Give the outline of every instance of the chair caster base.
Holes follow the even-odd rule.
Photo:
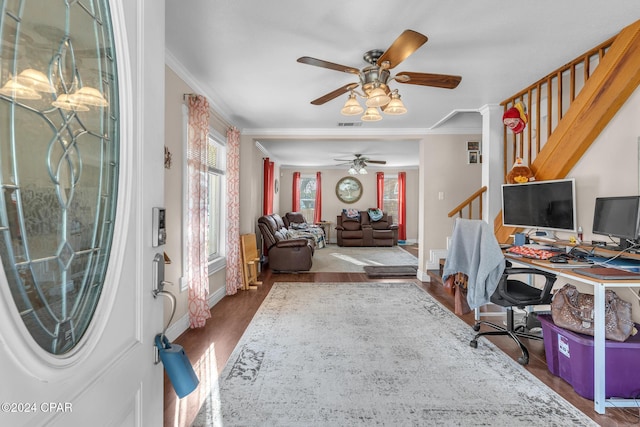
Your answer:
[[[481,326],[479,323],[477,323],[472,326],[472,327],[475,332],[478,332],[480,330]]]
[[[517,360],[519,364],[523,365],[527,365],[529,361],[529,358],[524,356],[522,356],[517,359]]]
[[[475,340],[470,341],[470,343],[469,343],[472,348],[476,348],[478,347],[478,343],[477,340],[473,339]]]

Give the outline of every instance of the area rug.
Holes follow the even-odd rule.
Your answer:
[[[484,338],[476,350],[469,346],[474,330],[413,283],[370,283],[276,283],[246,330],[218,379],[210,378],[211,390],[193,425],[198,426],[496,426],[587,426],[596,424]]]
[[[399,265],[395,266],[363,266],[364,271],[369,278],[381,278],[404,277],[415,277],[417,274],[417,266],[413,265]]]
[[[397,246],[389,247],[342,247],[335,245],[328,245],[327,247],[314,251],[313,264],[309,272],[355,272],[364,273],[363,267],[368,265],[375,266],[408,265],[418,265],[418,258]]]

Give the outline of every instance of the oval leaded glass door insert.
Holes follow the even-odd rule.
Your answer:
[[[11,293],[21,319],[38,345],[51,354],[59,355],[69,352],[81,339],[88,327],[101,294],[112,242],[116,204],[119,154],[117,76],[111,21],[107,0],[55,1],[6,0],[2,2],[0,61],[0,255]]]

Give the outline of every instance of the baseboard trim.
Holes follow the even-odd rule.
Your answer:
[[[443,249],[433,249],[435,250],[430,250],[429,255],[429,259],[426,263],[426,269],[429,270],[439,269],[440,264],[440,259],[446,258],[449,250]]]
[[[189,317],[188,313],[187,313],[171,325],[166,331],[166,335],[169,341],[173,341],[179,337],[183,333],[189,329]],[[209,308],[211,308],[221,300],[226,294],[226,289],[223,287],[213,293],[209,295],[208,302]]]

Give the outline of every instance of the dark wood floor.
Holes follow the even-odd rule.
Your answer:
[[[165,374],[164,427],[190,426],[210,388],[205,379],[213,369],[221,372],[234,348],[259,307],[275,282],[363,282],[367,281],[404,282],[411,279],[387,279],[371,280],[363,273],[320,273],[274,274],[267,268],[259,278],[264,282],[257,290],[241,291],[235,295],[225,297],[211,309],[212,316],[204,328],[186,331],[175,342],[183,346],[201,380],[198,389],[183,399],[178,399]],[[525,368],[575,406],[602,426],[640,426],[640,409],[623,408],[619,409],[608,408],[605,415],[597,414],[593,408],[593,401],[584,398],[577,394],[570,385],[560,378],[552,375],[547,368],[543,344],[540,340],[525,343],[529,349],[531,360]],[[420,286],[453,312],[453,298],[444,292],[439,282],[423,282],[413,279]],[[489,338],[510,357],[517,358],[520,351],[509,338],[501,337]],[[470,325],[474,323],[473,312],[460,317]],[[404,247],[411,252],[416,248]]]

